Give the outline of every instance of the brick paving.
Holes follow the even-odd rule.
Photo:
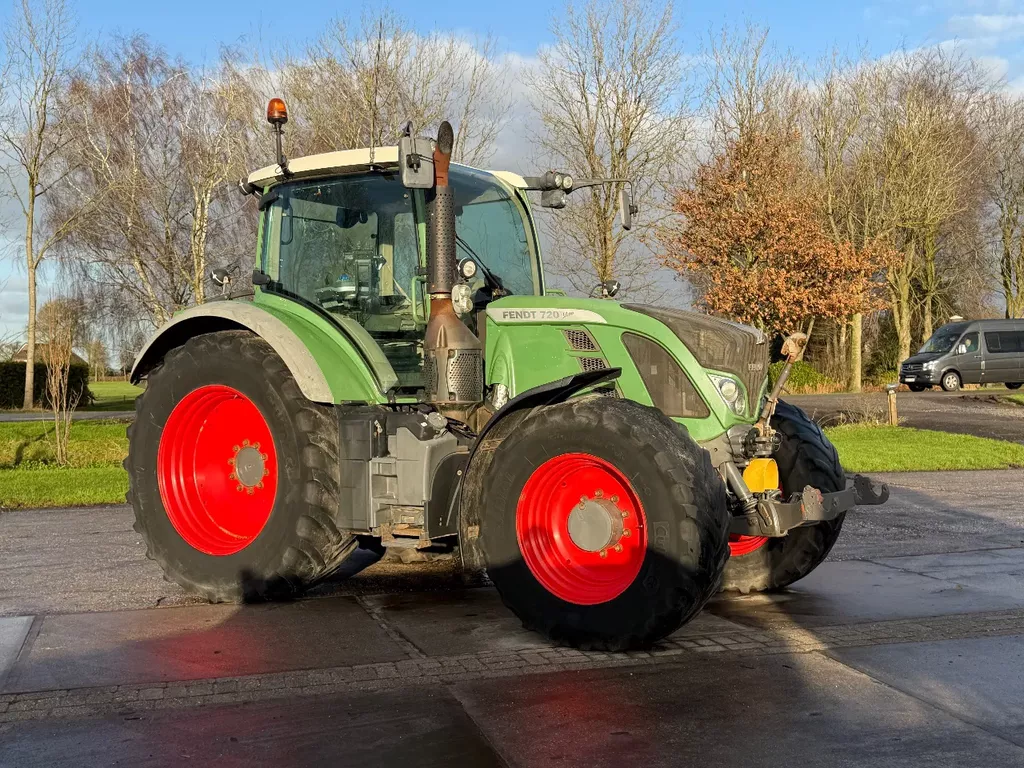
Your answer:
[[[376,690],[413,685],[447,685],[477,679],[643,665],[693,663],[701,653],[757,655],[818,652],[841,648],[1024,634],[1024,610],[1004,611],[861,623],[839,624],[813,628],[789,627],[766,630],[727,630],[669,640],[648,651],[621,653],[588,652],[569,648],[532,649],[515,651],[488,650],[474,654],[427,657],[405,640],[403,647],[410,658],[400,661],[169,683],[110,686],[0,694],[0,731],[14,723],[31,720],[94,717],[115,714],[126,716],[159,709],[185,708],[304,696],[335,694],[353,690]],[[374,616],[383,626],[388,623],[380,616]]]

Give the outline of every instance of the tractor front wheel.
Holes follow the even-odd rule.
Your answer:
[[[658,411],[627,400],[591,396],[540,409],[525,419],[497,446],[479,487],[480,546],[490,577],[507,606],[530,628],[555,641],[587,649],[619,650],[647,645],[665,636],[696,615],[718,588],[727,553],[728,516],[724,486],[706,454],[682,428]]]
[[[136,516],[135,530],[145,539],[148,556],[160,565],[167,578],[213,602],[235,602],[292,595],[334,571],[357,546],[356,537],[338,528],[338,432],[329,410],[305,399],[284,363],[267,343],[248,332],[230,331],[201,335],[170,351],[148,375],[146,391],[137,399],[135,421],[129,428],[128,497]]]
[[[731,555],[724,572],[723,589],[744,593],[767,591],[784,588],[807,575],[823,562],[839,536],[844,516],[840,515],[834,520],[791,529],[784,537],[733,536],[730,542]],[[844,489],[846,481],[836,450],[817,424],[799,408],[780,401],[772,420],[772,427],[782,434],[782,442],[774,457],[778,464],[783,495],[798,492],[809,485],[823,492],[835,492]]]

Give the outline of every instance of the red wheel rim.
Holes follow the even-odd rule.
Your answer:
[[[761,548],[768,542],[769,538],[762,536],[754,536],[735,534],[729,534],[729,541],[730,557],[738,557],[749,554]]]
[[[550,593],[572,604],[593,605],[609,601],[623,593],[635,580],[643,564],[647,549],[647,531],[645,513],[636,492],[623,474],[607,461],[588,454],[572,453],[551,458],[536,469],[525,484],[518,500],[516,516],[517,539],[524,561],[538,582]]]
[[[274,442],[267,422],[255,404],[239,391],[225,385],[207,385],[190,392],[173,409],[162,432],[157,459],[157,476],[160,495],[171,524],[188,544],[206,554],[220,556],[234,554],[249,545],[260,533],[270,517],[277,491],[277,460]]]

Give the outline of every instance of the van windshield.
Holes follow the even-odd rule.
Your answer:
[[[930,353],[943,354],[950,351],[960,336],[959,332],[940,331],[933,335],[919,351],[921,353]]]

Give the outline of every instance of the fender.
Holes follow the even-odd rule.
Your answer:
[[[192,307],[179,313],[157,331],[139,353],[129,379],[136,384],[158,363],[169,350],[200,334],[233,329],[248,330],[269,343],[291,372],[304,396],[313,402],[332,403],[347,401],[377,402],[386,400],[366,365],[361,365],[359,355],[350,341],[339,331],[328,338],[321,330],[290,315],[285,319],[253,302],[233,300],[211,302]],[[317,349],[316,356],[310,347]]]
[[[510,400],[492,416],[477,436],[470,450],[465,470],[455,491],[450,509],[459,511],[460,552],[466,571],[478,571],[484,567],[482,555],[478,546],[480,508],[463,505],[463,498],[468,494],[471,498],[479,493],[483,477],[493,457],[495,444],[512,432],[519,423],[537,408],[566,401],[583,389],[618,378],[622,368],[611,368],[596,371],[584,372],[526,390]]]

